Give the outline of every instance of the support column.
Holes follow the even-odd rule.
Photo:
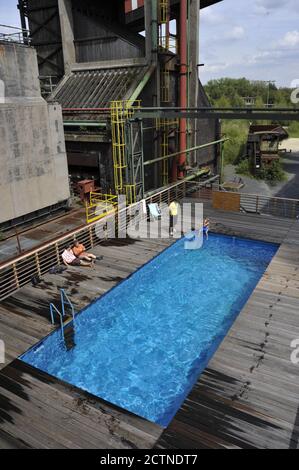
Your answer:
[[[187,77],[189,65],[188,62],[188,49],[187,26],[187,0],[181,0],[180,11],[180,108],[187,108],[188,104],[187,99]],[[186,159],[187,139],[187,118],[180,118],[180,148],[179,167],[182,168],[186,165]],[[184,178],[184,173],[180,168],[176,175],[180,178]],[[177,178],[175,176],[175,170],[176,164],[173,167],[173,176],[174,182]]]
[[[74,39],[74,30],[72,8],[72,0],[58,0],[59,12],[60,23],[61,29],[62,43],[64,62],[65,74],[69,73],[72,65],[76,63],[76,57]]]
[[[199,35],[200,13],[200,0],[190,0],[189,23],[189,30],[190,38],[189,36],[190,65],[189,88],[189,101],[188,105],[191,107],[198,107],[199,82],[198,70],[199,56],[199,43],[200,39]],[[191,127],[192,133],[190,141],[191,147],[196,147],[199,141],[197,132],[198,126],[198,120],[191,120]],[[193,158],[193,163],[197,162],[196,161],[196,151]]]
[[[146,35],[145,39],[146,47],[146,58],[148,63],[154,62],[157,54],[157,38],[155,32],[155,27],[157,30],[157,22],[155,25],[155,19],[154,17],[155,13],[155,9],[152,0],[144,0],[145,23],[145,27]]]
[[[160,67],[158,55],[158,0],[144,0],[145,21],[146,39],[146,57],[148,64],[156,65],[155,74],[155,82],[153,86],[152,106],[157,107],[161,107],[160,90]],[[154,170],[154,186],[157,187],[159,186],[159,175],[160,173],[158,165]],[[155,156],[158,156],[159,148],[159,143],[157,140],[154,145],[155,151]]]

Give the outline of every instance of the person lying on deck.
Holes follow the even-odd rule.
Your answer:
[[[84,266],[91,267],[93,264],[93,262],[89,261],[85,261],[78,258],[74,255],[72,246],[69,246],[62,254],[62,258],[65,265],[68,266]]]
[[[75,257],[81,260],[85,260],[86,261],[91,262],[97,259],[97,258],[94,254],[90,253],[87,253],[84,245],[79,242],[80,241],[75,240],[74,245],[72,250]]]

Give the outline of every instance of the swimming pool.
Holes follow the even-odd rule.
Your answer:
[[[184,240],[180,240],[115,288],[89,306],[78,315],[75,322],[75,348],[67,352],[59,330],[20,358],[25,362],[107,401],[163,426],[167,426],[224,338],[278,249],[276,245],[211,234],[201,250],[195,251],[184,250]]]

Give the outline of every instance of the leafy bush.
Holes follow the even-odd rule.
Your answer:
[[[282,166],[281,161],[278,160],[273,162],[270,166],[263,167],[259,172],[257,175],[258,180],[259,179],[264,180],[270,184],[276,184],[274,183],[285,181],[287,178]]]
[[[216,80],[210,80],[205,86],[205,90],[212,104],[220,107],[219,100],[226,99],[231,107],[238,106],[244,107],[244,97],[252,97],[256,99],[255,107],[262,107],[269,101],[274,107],[289,107],[293,106],[291,102],[291,88],[277,88],[274,83],[268,84],[267,82],[259,81],[251,81],[245,78],[236,79],[230,78],[221,78]]]
[[[295,121],[293,122],[292,122],[288,128],[288,132],[290,137],[295,138],[299,138],[299,122]]]
[[[266,181],[269,185],[274,185],[279,182],[285,181],[287,178],[280,161],[275,161],[269,166],[265,166],[260,169],[256,174],[253,173],[253,169],[251,167],[250,162],[248,158],[247,158],[240,161],[236,168],[236,173],[242,175]]]
[[[224,156],[225,164],[235,164],[244,156],[245,152],[246,144],[248,136],[248,130],[249,126],[247,122],[241,121],[225,121],[222,126],[222,130],[226,137],[228,137],[230,140],[225,143],[224,152]]]
[[[249,159],[244,159],[240,161],[236,167],[236,173],[241,175],[250,176],[252,177],[252,173]]]

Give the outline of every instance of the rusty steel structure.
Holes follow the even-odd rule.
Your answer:
[[[22,28],[29,29],[31,44],[37,51],[43,95],[49,101],[57,102],[62,106],[69,171],[74,180],[93,178],[104,193],[117,192],[118,186],[112,149],[117,147],[111,124],[111,108],[113,102],[141,101],[141,107],[152,107],[167,106],[184,108],[188,106],[201,107],[210,106],[198,76],[199,11],[222,0],[113,0],[105,2],[72,0],[19,0],[18,4],[21,16]],[[217,171],[220,150],[218,146],[211,146],[201,149],[202,145],[219,140],[220,128],[218,119],[208,119],[195,124],[183,116],[178,119],[157,123],[155,118],[148,121],[142,128],[135,124],[136,139],[132,138],[133,124],[126,131],[127,137],[124,170],[124,186],[132,186],[131,194],[143,195],[147,191],[159,188],[197,172],[201,167],[209,165],[212,171]],[[164,156],[162,163],[144,165],[145,161]],[[168,154],[180,152],[178,157],[168,159]],[[132,174],[136,177],[137,192],[132,181]],[[198,149],[191,152],[184,152],[188,147]],[[140,135],[143,141],[140,148]]]

